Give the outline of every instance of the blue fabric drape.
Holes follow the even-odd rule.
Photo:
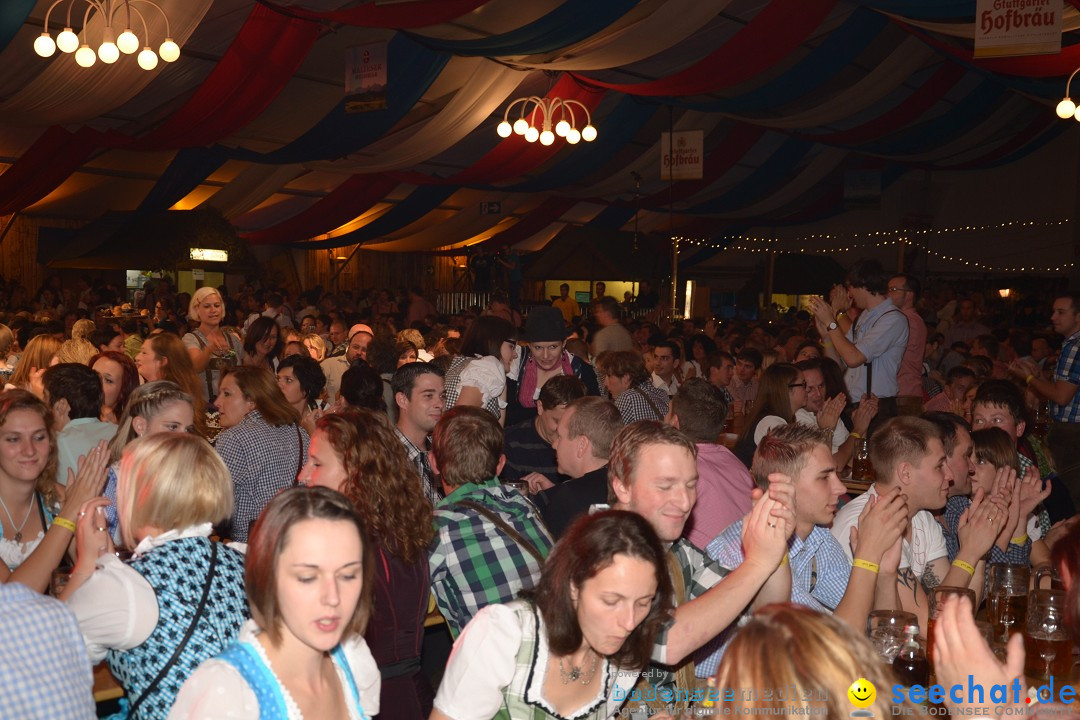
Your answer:
[[[36,3],[36,0],[4,0],[0,5],[0,51],[7,47],[26,20]],[[55,40],[56,32],[62,28],[63,24],[49,29]],[[50,20],[58,16],[54,15]]]
[[[432,185],[418,188],[385,214],[367,225],[344,235],[323,241],[294,243],[292,247],[307,249],[335,248],[370,241],[396,231],[416,221],[437,208],[458,189],[453,186]]]
[[[219,148],[189,148],[180,150],[137,209],[136,213],[146,213],[166,210],[196,188],[210,175],[222,166],[227,158],[225,152]]]
[[[602,229],[618,230],[624,225],[632,219],[636,209],[632,207],[614,206],[609,206],[602,211],[586,224],[587,226]]]
[[[955,20],[959,21],[970,22],[975,15],[976,7],[976,0],[857,0],[859,4],[865,7],[894,14],[913,19],[939,21]]]
[[[789,138],[765,161],[748,177],[719,197],[694,205],[684,212],[692,214],[719,214],[731,212],[754,203],[770,195],[786,182],[814,145],[799,138]]]
[[[383,110],[350,114],[346,114],[344,100],[303,135],[276,151],[261,153],[240,149],[233,150],[230,154],[231,158],[271,164],[284,164],[333,159],[358,150],[380,138],[411,110],[442,71],[450,58],[448,54],[435,52],[418,44],[398,33],[390,42],[387,50],[388,60],[387,108]]]
[[[412,34],[417,41],[435,49],[462,56],[487,56],[528,55],[551,52],[589,38],[613,23],[638,4],[638,0],[568,0],[546,15],[529,24],[508,32],[480,39],[466,40],[447,40]]]

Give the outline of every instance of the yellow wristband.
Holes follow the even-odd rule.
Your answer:
[[[785,553],[782,558],[778,567],[781,567],[788,564],[789,560],[787,554]]]
[[[1025,534],[1017,537],[1011,538],[1010,543],[1016,545],[1022,545],[1027,542],[1029,535]]]
[[[1031,384],[1035,376],[1032,374],[1028,374],[1025,380],[1025,384],[1029,385]]]
[[[862,439],[863,435],[860,433],[856,431],[851,431],[848,436],[857,439]]]
[[[952,565],[956,567],[960,568],[965,571],[969,574],[973,576],[975,571],[974,567],[968,563],[957,558],[952,561]]]
[[[72,521],[60,516],[55,516],[53,520],[52,524],[65,529],[74,534],[76,530],[76,525]]]
[[[857,558],[853,560],[853,566],[867,570],[878,575],[880,569],[879,564]]]

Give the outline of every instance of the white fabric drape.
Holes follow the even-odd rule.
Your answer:
[[[848,151],[835,148],[826,148],[815,157],[800,173],[777,192],[754,204],[720,216],[729,219],[739,219],[760,217],[778,210],[798,198],[828,177],[848,155]]]
[[[362,154],[369,157],[359,157],[356,153],[345,160],[326,163],[311,163],[307,166],[313,169],[358,173],[374,173],[406,168],[425,161],[452,147],[487,120],[525,78],[526,74],[482,58],[461,58],[455,62],[472,64],[472,71],[462,85],[439,112],[416,128],[409,128],[387,136],[365,149]]]
[[[89,68],[78,67],[73,56],[58,52],[49,59],[38,58],[28,47],[9,48],[4,54],[4,61],[14,52],[32,55],[34,60],[50,64],[34,80],[0,105],[0,118],[9,122],[44,125],[81,123],[108,112],[124,104],[147,87],[158,75],[166,64],[161,60],[154,71],[146,71],[139,67],[135,56],[122,55],[113,65],[107,65],[98,60]],[[161,0],[160,5],[167,15],[173,38],[182,48],[213,4],[213,0]],[[149,30],[150,46],[156,49],[165,38],[165,21],[161,14],[146,6],[134,5],[143,13]],[[90,19],[87,28],[80,36],[89,38],[88,44],[96,50],[102,35],[104,20],[96,11]],[[145,42],[141,23],[133,17],[133,30]],[[63,17],[55,12],[50,21],[50,32],[55,21],[63,22]],[[81,3],[74,6],[81,12],[86,8]]]
[[[277,166],[253,163],[234,179],[200,205],[218,208],[227,219],[234,219],[255,208],[275,192],[304,172],[303,166],[296,164]]]

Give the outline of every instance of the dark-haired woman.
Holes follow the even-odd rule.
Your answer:
[[[445,376],[445,411],[459,404],[482,408],[492,413],[502,424],[505,418],[506,401],[506,377],[517,354],[517,330],[507,320],[493,316],[481,316],[475,319],[464,336],[461,355],[452,360]]]
[[[293,355],[285,357],[278,366],[276,375],[277,383],[287,402],[301,414],[301,425],[310,435],[314,433],[315,422],[321,414],[323,408],[318,401],[326,383],[326,379],[318,363],[306,353],[302,355]]]
[[[91,358],[89,365],[101,377],[104,393],[104,401],[101,413],[101,421],[117,424],[124,411],[129,396],[139,385],[138,369],[132,359],[122,352],[108,350],[99,353]]]
[[[254,320],[248,330],[243,343],[244,355],[242,365],[266,368],[272,372],[276,370],[279,355],[284,344],[280,328],[273,318],[265,316],[261,316]]]
[[[436,697],[432,720],[488,720],[497,716],[520,720],[567,718],[598,720],[614,717],[649,660],[655,638],[672,607],[672,588],[661,543],[650,525],[639,514],[621,511],[608,511],[580,518],[552,551],[539,582],[529,599],[485,608],[473,618],[457,641]]]
[[[301,483],[338,490],[351,500],[368,528],[376,559],[374,578],[375,605],[366,638],[383,676],[380,720],[426,720],[432,708],[433,690],[419,662],[430,592],[427,552],[433,535],[432,508],[415,471],[385,414],[363,409],[349,409],[339,414],[329,414],[319,419],[312,437],[309,459],[299,477]]]
[[[735,448],[735,455],[749,467],[757,445],[767,432],[773,428],[794,422],[796,412],[806,407],[807,399],[806,382],[801,370],[793,365],[785,363],[774,363],[765,370],[762,376],[753,412],[745,426]]]

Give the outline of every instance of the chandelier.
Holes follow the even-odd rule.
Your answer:
[[[1067,81],[1065,97],[1056,105],[1056,113],[1060,119],[1067,119],[1074,116],[1077,121],[1080,121],[1080,112],[1078,112],[1077,106],[1071,98],[1070,93],[1070,87],[1073,79],[1080,71],[1080,67],[1072,72]]]
[[[168,17],[159,5],[151,0],[69,0],[65,27],[54,40],[49,33],[49,18],[51,13],[63,0],[56,0],[49,8],[45,16],[44,31],[34,42],[34,50],[41,57],[52,57],[58,48],[63,53],[74,53],[76,63],[82,67],[91,67],[99,59],[106,64],[116,63],[121,53],[129,55],[136,53],[142,44],[142,49],[137,56],[138,65],[149,72],[157,66],[159,57],[166,62],[173,62],[179,58],[180,48],[171,36]],[[152,6],[163,16],[166,27],[165,37],[156,54],[150,47],[149,31],[144,15],[133,5],[137,3]],[[88,44],[87,30],[90,17],[95,12],[105,21],[100,43],[96,51]],[[86,4],[82,28],[82,43],[72,28],[71,21],[72,7],[80,1]],[[140,21],[143,32],[143,43],[132,29],[132,15]],[[116,35],[117,20],[124,22],[123,31]]]
[[[549,146],[553,144],[555,136],[564,137],[569,144],[576,144],[582,140],[590,142],[596,138],[597,130],[591,123],[591,119],[587,108],[581,103],[575,100],[564,100],[560,98],[542,98],[532,96],[517,98],[507,106],[503,121],[495,128],[499,137],[508,138],[512,133],[524,136],[525,140],[531,143],[539,140],[542,145]],[[585,126],[578,130],[573,106],[577,106],[584,115]],[[519,117],[511,124],[508,118],[512,109],[519,103],[521,107]],[[538,128],[537,121],[538,112],[542,120]]]

